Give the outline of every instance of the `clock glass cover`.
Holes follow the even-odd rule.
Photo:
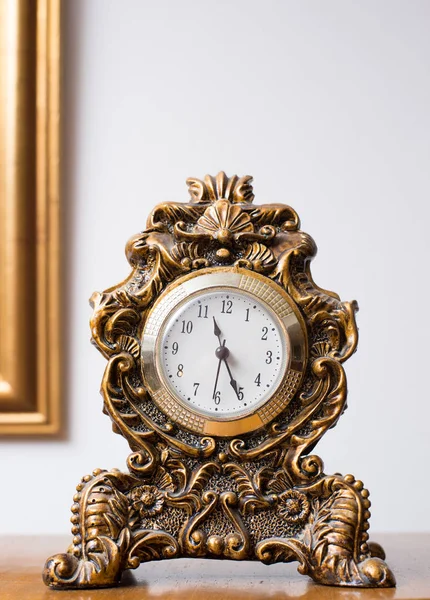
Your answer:
[[[288,294],[276,283],[257,273],[237,267],[233,269],[220,268],[215,271],[203,270],[185,276],[166,289],[151,309],[144,327],[142,339],[142,371],[145,383],[155,404],[173,421],[189,430],[206,435],[231,436],[256,430],[268,423],[288,406],[300,385],[305,367],[307,347],[305,327],[302,318]]]
[[[270,307],[249,294],[229,288],[201,292],[186,300],[172,312],[161,332],[158,347],[158,359],[163,380],[173,394],[197,412],[215,415],[219,418],[237,416],[248,413],[265,402],[275,392],[283,378],[288,362],[289,346],[285,331],[279,319]]]

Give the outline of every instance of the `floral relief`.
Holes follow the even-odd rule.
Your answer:
[[[280,495],[279,498],[278,512],[290,525],[301,525],[306,521],[310,513],[310,504],[305,495],[295,490],[287,490]]]
[[[162,511],[164,503],[164,495],[155,485],[144,485],[133,489],[129,496],[132,503],[132,510],[139,513],[142,518],[150,516],[153,516]]]
[[[150,518],[162,512],[165,504],[165,496],[167,492],[172,492],[174,488],[172,477],[163,467],[160,467],[151,483],[138,486],[132,489],[129,495],[130,505],[130,523],[133,528],[137,524],[141,518]]]
[[[310,513],[311,507],[306,495],[293,488],[293,482],[285,470],[279,470],[274,475],[272,479],[268,484],[268,488],[273,492],[278,493],[278,512],[290,525],[301,525],[305,523]]]

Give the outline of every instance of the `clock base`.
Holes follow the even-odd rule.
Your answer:
[[[367,542],[369,509],[368,491],[351,475],[323,475],[311,484],[292,486],[287,471],[261,467],[252,478],[239,464],[210,462],[201,464],[191,472],[179,459],[165,455],[151,476],[144,477],[115,470],[107,471],[96,469],[78,484],[72,507],[73,542],[66,553],[54,555],[46,561],[43,578],[46,585],[59,589],[77,589],[110,587],[119,584],[124,570],[135,568],[146,561],[186,557],[200,557],[242,560],[259,560],[266,563],[299,561],[299,573],[309,575],[315,582],[327,585],[358,587],[390,587],[395,585],[395,578],[385,562],[383,549],[377,544]],[[218,483],[228,481],[232,482],[232,489],[221,490]]]

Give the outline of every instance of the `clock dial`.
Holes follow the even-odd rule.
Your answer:
[[[158,348],[158,363],[164,381],[173,394],[195,411],[221,419],[237,417],[246,414],[265,403],[275,392],[284,377],[289,361],[289,346],[288,339],[278,317],[271,308],[251,295],[228,288],[199,292],[183,303],[170,315],[160,333]]]

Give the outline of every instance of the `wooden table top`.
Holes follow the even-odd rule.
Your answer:
[[[317,585],[306,576],[299,575],[296,570],[297,563],[267,566],[257,562],[243,562],[195,559],[180,559],[143,564],[135,571],[126,572],[120,587],[113,589],[66,591],[57,591],[46,588],[41,579],[41,572],[46,558],[52,554],[65,551],[71,537],[59,536],[0,537],[0,600],[105,600],[111,598],[118,600],[288,600],[296,599],[305,600],[430,600],[430,534],[393,534],[377,536],[372,539],[384,545],[387,555],[387,561],[394,572],[397,580],[397,587],[390,589],[373,589],[339,588]]]

